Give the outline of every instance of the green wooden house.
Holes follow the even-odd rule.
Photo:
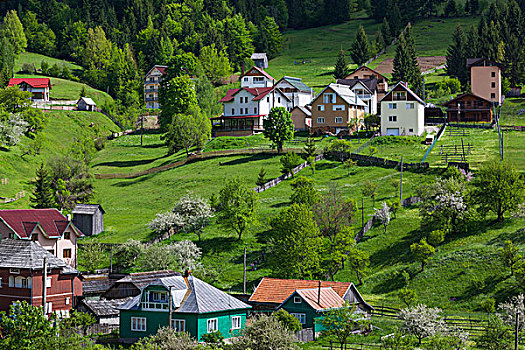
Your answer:
[[[139,338],[156,334],[159,328],[169,326],[169,316],[171,312],[171,328],[180,331],[185,331],[200,342],[203,334],[220,331],[225,338],[238,336],[245,325],[250,306],[193,276],[186,277],[178,276],[160,278],[143,288],[140,294],[129,301],[119,306],[120,313],[119,320],[119,330],[121,339],[126,342],[132,342]]]

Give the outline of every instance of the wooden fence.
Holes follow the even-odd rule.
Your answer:
[[[390,168],[394,168],[399,165],[399,161],[395,161],[387,159],[372,156],[368,156],[355,153],[350,154],[351,159],[358,162],[358,164],[363,165],[372,165],[385,167]],[[428,169],[429,167],[429,162],[413,163],[407,163],[403,162],[403,170],[413,170]]]
[[[502,125],[500,126],[501,130],[510,131],[525,131],[525,126],[507,125]]]

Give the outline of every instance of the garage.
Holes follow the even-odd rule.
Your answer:
[[[399,128],[387,128],[386,133],[387,136],[398,136],[400,135]]]

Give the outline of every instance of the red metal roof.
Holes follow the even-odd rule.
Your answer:
[[[232,101],[235,95],[242,90],[246,91],[253,95],[254,95],[253,101],[261,100],[261,99],[273,90],[273,87],[266,87],[262,88],[244,88],[232,89],[228,90],[226,94],[219,102],[228,102]]]
[[[210,118],[211,120],[228,119],[240,119],[253,118],[257,118],[265,116],[266,115],[259,114],[261,115],[249,115],[231,116],[225,116],[223,115],[219,117]]]
[[[296,291],[303,299],[306,302],[315,310],[323,310],[333,308],[337,308],[342,307],[345,303],[344,299],[331,288],[327,287],[328,288],[321,288],[319,291],[319,288],[311,289],[301,289]]]
[[[254,292],[248,301],[267,303],[276,303],[280,304],[290,296],[295,290],[306,289],[314,289],[319,287],[319,281],[311,280],[283,279],[268,278],[264,277],[259,284]],[[352,283],[350,282],[343,282],[321,281],[321,287],[331,287],[342,299]]]
[[[236,89],[229,89],[226,94],[219,102],[228,102],[232,100],[234,95],[242,89],[238,88]]]
[[[43,88],[47,87],[51,88],[50,79],[48,78],[10,78],[8,86],[15,86],[21,84],[23,81],[34,88]]]
[[[253,66],[252,68],[245,73],[245,75],[251,71],[255,69],[256,70],[261,74],[272,81],[275,81],[275,79],[270,75],[262,69],[256,66]],[[245,76],[243,74],[243,76],[241,78]]]
[[[21,238],[28,238],[38,224],[49,238],[60,238],[68,226],[73,224],[56,209],[23,209],[21,210],[0,210],[0,218]],[[83,235],[77,228],[78,235],[83,236]]]

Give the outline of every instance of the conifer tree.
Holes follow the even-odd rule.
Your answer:
[[[402,81],[406,81],[409,75],[408,72],[409,62],[408,54],[406,50],[406,41],[405,37],[402,32],[399,36],[396,49],[396,52],[393,63],[393,71],[392,76],[393,80],[397,82]]]
[[[359,25],[358,31],[357,31],[354,43],[351,49],[351,56],[354,62],[360,66],[366,62],[370,58],[371,54],[370,44],[367,37],[362,25]]]
[[[381,31],[378,31],[376,35],[376,40],[375,38],[374,46],[375,54],[377,54],[382,50],[384,49],[386,45]]]
[[[471,9],[470,0],[466,0],[465,2],[464,9],[465,14],[471,14]]]
[[[392,43],[391,29],[388,21],[386,17],[384,17],[383,20],[383,22],[381,26],[381,32],[383,37],[387,47],[389,45]]]
[[[40,168],[36,172],[36,177],[33,183],[35,187],[34,187],[31,198],[30,196],[31,207],[36,209],[49,208],[55,207],[55,199],[49,175],[45,168],[43,163],[41,163]]]
[[[334,73],[334,77],[337,79],[344,79],[349,73],[349,71],[344,52],[342,49],[339,52],[335,66]]]
[[[467,33],[467,41],[465,41],[469,44],[466,46],[466,57],[469,58],[474,58],[478,57],[479,47],[479,37],[477,29],[473,26],[471,26],[471,27]]]
[[[505,54],[504,65],[505,67],[504,72],[506,76],[509,80],[512,87],[514,87],[523,82],[525,58],[525,52],[523,47],[520,43],[516,35],[512,34],[511,35],[510,39],[506,42],[504,56]]]
[[[458,25],[453,35],[453,42],[449,47],[447,51],[447,71],[448,75],[458,78],[463,85],[467,82],[467,78],[466,61],[467,57],[466,52],[466,45],[467,47],[466,37],[462,29],[461,25]]]
[[[455,0],[449,0],[444,10],[444,13],[445,17],[452,17],[457,16],[458,12],[457,5]]]
[[[417,60],[417,55],[415,47],[415,43],[412,34],[412,30],[411,25],[407,26],[405,38],[406,40],[406,51],[408,56],[409,68],[409,75],[407,81],[418,94],[422,94],[423,85],[423,81],[419,64]]]
[[[391,7],[391,11],[389,13],[388,22],[390,26],[391,30],[391,36],[394,38],[398,36],[403,27],[402,18],[401,13],[397,4],[397,3],[392,4],[394,5],[389,6],[389,10]]]
[[[479,0],[470,0],[470,14],[472,15],[476,15],[479,11]]]

